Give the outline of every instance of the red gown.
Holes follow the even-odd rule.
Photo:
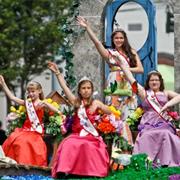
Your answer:
[[[30,130],[31,125],[30,121],[27,115],[27,119],[26,119],[22,128],[16,128],[15,131],[10,134],[10,135],[2,145],[4,152],[6,156],[12,158],[20,164],[30,165],[43,166],[47,166],[47,150],[45,142],[43,141],[42,134],[41,134],[37,132],[28,130],[29,128]],[[36,111],[37,115],[41,124],[43,119],[44,111],[43,109],[39,109],[37,110]]]
[[[60,172],[71,174],[86,176],[91,176],[104,177],[108,175],[109,163],[109,156],[105,144],[100,136],[96,137],[92,136],[94,135],[89,134],[85,136],[79,136],[79,134],[83,127],[80,124],[80,120],[76,113],[73,120],[73,124],[72,129],[73,133],[63,140],[60,144],[58,148],[56,156],[53,163],[52,172],[52,177],[57,177],[57,174]],[[94,123],[96,114],[90,114],[88,110],[86,112],[88,117],[92,124]]]

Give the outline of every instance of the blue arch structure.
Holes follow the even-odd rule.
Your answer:
[[[156,35],[157,33],[156,28],[155,17],[156,13],[155,8],[151,0],[114,0],[114,1],[108,4],[107,5],[105,11],[105,27],[106,25],[105,34],[105,43],[106,47],[111,47],[111,35],[113,30],[113,26],[114,18],[119,8],[124,4],[129,2],[133,2],[137,3],[143,7],[147,15],[149,24],[149,30],[147,38],[143,46],[138,50],[138,54],[140,58],[144,68],[144,73],[135,75],[137,81],[143,85],[144,85],[147,75],[149,71],[157,69],[157,52]],[[105,67],[105,75],[107,78],[109,71],[109,69],[107,65]]]

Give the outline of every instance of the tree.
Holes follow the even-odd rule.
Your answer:
[[[16,87],[20,85],[21,89],[21,96],[23,97],[25,93],[24,90],[27,83],[29,81],[35,76],[41,74],[47,67],[47,62],[51,56],[56,54],[63,43],[66,34],[62,27],[66,23],[68,18],[73,15],[74,8],[73,7],[77,6],[76,1],[78,0],[9,0],[0,0],[0,68],[0,74],[4,75],[7,83],[11,89],[15,91]]]

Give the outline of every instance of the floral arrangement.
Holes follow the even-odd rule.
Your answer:
[[[121,153],[124,151],[130,151],[132,150],[132,146],[128,144],[128,142],[122,137],[121,136],[121,130],[123,126],[123,122],[121,120],[121,112],[118,110],[113,106],[109,106],[110,111],[111,109],[112,114],[110,115],[105,114],[101,114],[101,116],[98,122],[97,127],[98,130],[100,134],[103,138],[108,148],[109,153],[111,154],[112,149],[112,145],[115,144],[116,144],[116,148],[118,148],[118,152],[116,153]]]
[[[44,115],[44,119],[45,133],[50,135],[55,136],[59,135],[61,131],[61,126],[63,126],[64,121],[66,117],[57,113],[51,112],[53,111],[46,110]],[[16,106],[11,106],[10,108],[10,112],[7,116],[6,119],[8,122],[7,128],[7,132],[8,136],[12,131],[13,133],[14,129],[18,127],[21,128],[26,118],[26,110],[25,106],[21,106],[15,107]],[[51,104],[55,107],[60,110],[60,105],[58,104],[50,98],[43,100]]]
[[[168,115],[170,115],[171,116],[173,120],[172,121],[173,125],[177,128],[175,129],[180,129],[180,114],[179,116],[178,112],[174,111],[168,111]]]
[[[52,112],[54,111],[46,110],[48,111],[45,111],[44,117],[45,133],[48,134],[55,136],[59,135],[61,131],[61,126],[62,126],[64,121],[66,117],[64,115],[60,115],[59,113]],[[59,104],[56,104],[58,103],[54,101],[50,98],[46,99],[43,101],[47,102],[55,107],[60,110],[60,108],[61,108]]]
[[[6,118],[7,124],[7,135],[8,135],[12,132],[13,132],[16,127],[20,127],[18,128],[22,127],[23,124],[26,118],[26,111],[25,106],[21,106],[20,104],[20,106],[16,108],[17,107],[11,106],[10,108],[10,112],[7,116]]]
[[[126,121],[128,124],[131,130],[133,131],[137,130],[137,125],[138,127],[139,120],[142,116],[144,112],[142,108],[141,107],[137,107],[127,118]]]
[[[100,115],[99,121],[97,127],[100,133],[106,134],[105,135],[117,132],[119,132],[121,127],[122,122],[120,120],[121,114],[122,113],[113,106],[109,106],[109,109],[112,113],[112,115],[102,114],[104,113],[100,112],[101,116]]]

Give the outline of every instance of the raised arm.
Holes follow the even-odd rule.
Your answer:
[[[133,75],[129,68],[125,67],[127,66],[125,65],[123,60],[122,60],[120,55],[116,54],[117,61],[119,66],[120,66],[124,73],[127,79],[130,83],[132,86],[136,81],[136,80]],[[146,96],[145,89],[138,83],[137,84],[139,98],[140,97],[143,101]]]
[[[48,62],[48,68],[54,73],[55,73],[56,76],[60,85],[67,97],[71,104],[75,104],[74,103],[76,99],[75,95],[73,94],[66,84],[66,82],[63,77],[59,70],[58,66],[56,64],[52,62]]]
[[[85,28],[90,38],[93,42],[95,46],[99,53],[102,57],[107,59],[109,57],[109,53],[107,49],[106,48],[105,49],[103,45],[96,36],[92,29],[91,28],[87,20],[81,16],[78,16],[77,19],[78,26],[79,24],[80,26]]]
[[[4,92],[5,92],[9,99],[21,105],[24,105],[24,100],[23,100],[19,98],[14,96],[13,94],[9,89],[6,83],[5,82],[4,78],[1,74],[0,77],[0,84]]]

